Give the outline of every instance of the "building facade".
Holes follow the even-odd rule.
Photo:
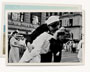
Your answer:
[[[9,34],[13,31],[18,29],[22,34],[28,34],[32,33],[32,31],[36,29],[39,25],[44,24],[45,20],[49,19],[47,18],[54,15],[55,16],[60,16],[60,25],[64,27],[68,30],[73,34],[73,39],[77,39],[80,40],[82,32],[82,13],[80,12],[18,12],[20,13],[16,12],[11,12],[9,13],[8,14],[8,32]],[[38,23],[37,24],[33,24],[33,17],[36,16],[38,17]]]

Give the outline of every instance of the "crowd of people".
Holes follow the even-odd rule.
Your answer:
[[[65,39],[64,35],[65,37],[64,27],[60,27],[59,16],[51,16],[44,22],[46,23],[41,25],[37,28],[26,38],[17,31],[14,31],[10,37],[9,39],[8,54],[8,62],[11,63],[43,63],[47,62],[45,63],[52,62],[60,62],[62,57],[62,49],[64,48],[65,40],[63,39]],[[78,53],[81,54],[81,52]],[[80,58],[79,55],[78,58]]]

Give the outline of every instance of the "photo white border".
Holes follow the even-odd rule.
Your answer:
[[[6,13],[6,18],[5,16],[6,20],[5,18],[6,22],[5,20],[6,24],[5,22],[6,26],[6,46],[5,44],[6,48],[5,46],[6,50],[6,65],[13,66],[18,66],[16,65],[21,66],[26,65],[29,66],[27,65],[41,66],[41,65],[48,66],[59,66],[57,65],[61,66],[59,65],[63,66],[61,65],[66,66],[71,66],[84,65],[85,63],[85,22],[83,21],[85,21],[84,17],[85,19],[84,11],[80,10],[24,10],[26,11],[22,10],[8,10],[4,13]],[[82,33],[84,34],[83,37],[84,42],[83,47],[83,53],[82,57],[83,55],[82,59],[83,58],[82,62],[77,63],[79,62],[71,63],[72,62],[68,63],[70,62],[66,63],[8,63],[8,18],[7,13],[9,12],[82,12]]]
[[[3,4],[2,2],[3,6],[8,5],[23,5],[28,6],[26,5],[31,5],[36,6],[34,5],[43,6],[53,6],[56,7],[54,6],[61,7],[59,6],[64,7],[70,7],[77,8],[77,10],[82,10],[82,5],[78,4],[55,4],[43,3],[25,3],[13,2],[3,2]]]
[[[5,17],[4,12],[4,5],[2,5],[2,15],[1,19],[2,17],[1,22],[1,42],[2,40],[1,44],[0,53],[0,57],[5,57],[5,54],[3,54],[3,34],[5,33],[4,30],[4,20],[5,22],[4,15]],[[6,35],[5,34],[5,36],[6,36]]]

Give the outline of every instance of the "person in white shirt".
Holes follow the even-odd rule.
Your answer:
[[[81,39],[78,45],[78,49],[77,47],[78,51],[78,55],[77,56],[80,62],[82,61],[82,41]]]

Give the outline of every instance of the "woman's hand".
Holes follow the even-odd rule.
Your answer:
[[[27,45],[28,51],[31,52],[33,48],[34,50],[34,47],[29,43],[31,42],[28,42]]]

